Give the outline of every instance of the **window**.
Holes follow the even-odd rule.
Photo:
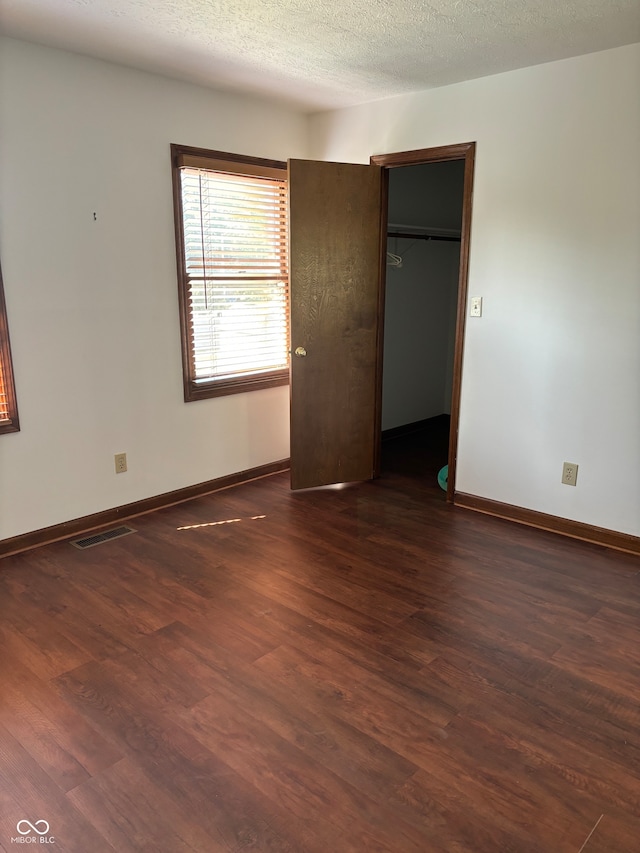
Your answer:
[[[288,382],[288,292],[286,170],[284,163],[171,145],[172,157],[185,401],[284,384]]]
[[[0,433],[15,432],[19,430],[19,424],[10,348],[8,327],[1,270],[0,271]]]

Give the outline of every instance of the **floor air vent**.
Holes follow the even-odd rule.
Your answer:
[[[75,540],[71,540],[70,544],[79,549],[86,549],[132,533],[137,532],[134,529],[126,526],[121,526],[116,528]]]

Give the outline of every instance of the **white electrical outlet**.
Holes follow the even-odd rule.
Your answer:
[[[577,480],[578,465],[574,463],[566,462],[563,464],[562,483],[567,485],[576,486]]]
[[[482,297],[471,297],[470,304],[470,317],[482,317]]]
[[[126,453],[119,453],[114,455],[115,467],[115,471],[117,474],[127,472],[127,464]]]

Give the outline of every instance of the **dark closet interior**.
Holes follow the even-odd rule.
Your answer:
[[[389,168],[389,189],[382,412],[382,473],[401,470],[424,479],[437,489],[437,473],[447,462],[458,285],[464,173],[464,160]]]

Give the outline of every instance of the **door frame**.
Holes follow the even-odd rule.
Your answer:
[[[448,475],[446,499],[449,504],[454,502],[463,355],[467,300],[474,171],[476,142],[370,156],[370,164],[383,167],[381,210],[381,244],[378,349],[377,353],[375,431],[376,455],[374,468],[376,476],[380,476],[382,428],[382,384],[384,341],[383,337],[386,276],[386,253],[388,206],[388,171],[392,168],[457,160],[464,160],[464,174],[460,255],[454,352],[450,429],[448,455]]]

